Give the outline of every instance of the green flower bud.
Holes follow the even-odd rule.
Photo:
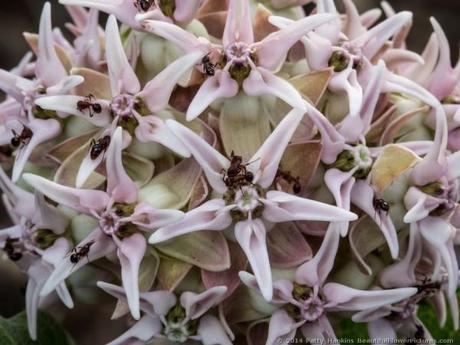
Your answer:
[[[344,70],[348,67],[349,61],[350,63],[349,58],[344,52],[340,51],[335,51],[331,56],[328,63],[330,67],[333,67],[335,72],[340,72]]]

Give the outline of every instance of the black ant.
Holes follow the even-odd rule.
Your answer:
[[[81,100],[77,102],[77,110],[81,112],[83,112],[88,109],[89,111],[89,117],[93,117],[95,113],[98,114],[102,112],[102,108],[100,104],[94,102],[94,96],[91,94],[87,95],[84,100]]]
[[[32,137],[33,133],[28,127],[24,126],[20,134],[19,134],[13,129],[12,128],[13,137],[11,140],[11,144],[14,148],[18,148],[20,145],[24,145],[28,143]]]
[[[93,139],[91,142],[90,158],[93,160],[97,159],[100,156],[102,152],[106,151],[109,145],[110,145],[111,139],[108,135],[101,138],[96,141]]]
[[[14,243],[19,241],[16,239],[9,239],[11,238],[7,239],[5,244],[4,249],[8,256],[10,260],[17,262],[18,261],[23,257],[22,253],[15,250]]]
[[[206,75],[209,76],[214,76],[215,74],[215,70],[216,64],[213,64],[210,59],[209,56],[209,54],[205,55],[202,60],[203,69]]]
[[[134,5],[136,8],[141,10],[144,12],[148,11],[152,5],[154,1],[155,0],[135,0]]]
[[[88,256],[91,246],[96,242],[93,240],[89,242],[82,246],[76,247],[72,250],[70,257],[70,261],[74,264],[76,264],[80,261],[82,257],[86,257],[89,260]]]
[[[429,279],[424,279],[421,284],[416,286],[417,289],[417,293],[420,294],[422,293],[430,295],[441,289],[441,282],[437,281],[438,282],[433,282]]]
[[[374,208],[378,211],[382,211],[388,214],[390,207],[389,203],[383,199],[379,198],[374,198],[373,200],[373,204]]]
[[[254,177],[253,172],[247,171],[246,166],[251,163],[244,164],[241,156],[234,155],[234,153],[232,150],[231,157],[230,167],[226,170],[222,170],[223,176],[223,180],[226,186],[231,188],[252,184]]]
[[[293,191],[295,194],[299,194],[301,191],[302,186],[301,186],[299,177],[294,178],[291,174],[292,173],[288,172],[278,169],[276,176],[276,181],[283,179],[287,182],[292,185]]]

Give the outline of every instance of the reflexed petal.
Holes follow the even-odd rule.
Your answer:
[[[33,82],[29,80],[16,75],[8,71],[0,69],[0,89],[8,95],[14,98],[17,102],[22,103],[24,96],[22,93],[23,90],[33,89]]]
[[[201,339],[201,342],[205,345],[212,345],[216,344],[225,345],[231,345],[232,343],[227,335],[223,326],[216,317],[209,315],[204,315],[200,320],[197,332]]]
[[[155,116],[143,116],[139,118],[139,124],[135,131],[136,137],[141,141],[145,142],[150,141],[157,142],[168,148],[172,151],[184,157],[189,157],[190,153],[189,151],[169,128],[169,127],[165,125],[164,121],[159,118]]]
[[[124,147],[123,142],[123,131],[121,127],[118,127],[112,136],[111,142],[107,151],[106,158],[107,182],[107,192],[115,201],[120,202],[132,203],[138,200],[138,187],[127,174],[123,166],[122,157],[122,151]]]
[[[329,303],[328,309],[337,310],[358,310],[371,309],[393,304],[408,298],[417,292],[417,288],[403,288],[383,290],[359,290],[351,288],[341,284],[333,283],[327,283],[323,288],[323,293]]]
[[[138,95],[145,103],[150,111],[155,113],[165,108],[168,103],[174,88],[183,75],[199,62],[206,53],[199,51],[195,51],[176,60],[170,64],[150,81],[145,86],[143,90]]]
[[[254,40],[251,13],[248,0],[229,0],[228,5],[228,10],[227,19],[222,40],[224,47],[227,47],[233,43],[238,42],[242,42],[248,44],[252,44]]]
[[[87,181],[90,177],[101,164],[105,160],[105,155],[101,154],[95,159],[91,159],[91,152],[88,152],[83,159],[80,165],[75,181],[75,186],[78,188],[82,188]]]
[[[61,260],[46,282],[41,292],[41,296],[45,296],[50,293],[69,276],[74,272],[89,263],[114,252],[116,247],[111,238],[106,235],[96,228],[80,243],[76,246],[82,246],[92,241],[95,241],[91,246],[87,257],[82,258],[75,264],[71,262],[68,255],[61,258]]]
[[[335,222],[348,221],[356,220],[358,218],[355,214],[338,207],[312,200],[299,197],[286,193],[278,191],[271,191],[267,193],[266,200],[264,200],[265,209],[262,216],[269,221],[274,222],[282,222],[298,220],[309,220]]]
[[[253,96],[268,95],[273,95],[279,98],[294,108],[304,109],[303,101],[299,92],[287,81],[277,76],[270,71],[263,68],[254,66],[251,71],[250,75],[243,81],[243,88],[246,94]]]
[[[77,105],[79,101],[87,101],[87,97],[68,95],[60,95],[56,96],[42,97],[36,100],[35,104],[46,110],[52,110],[58,112],[58,115],[63,113],[67,115],[71,115],[78,116],[85,119],[96,126],[100,127],[104,127],[110,124],[111,120],[111,117],[109,105],[107,101],[93,100],[102,106],[102,112],[90,116],[89,110],[79,111]]]
[[[362,87],[358,81],[357,76],[357,72],[352,67],[352,62],[350,61],[348,68],[336,74],[331,80],[328,86],[331,91],[339,94],[346,93],[348,101],[348,117],[358,118],[360,111],[363,101],[363,92]]]
[[[210,105],[215,101],[222,98],[230,98],[237,95],[239,88],[238,83],[232,78],[227,70],[217,70],[214,76],[207,78],[200,88],[190,104],[188,108],[186,117],[189,122],[199,116]]]
[[[49,2],[44,5],[40,21],[37,58],[35,72],[37,76],[45,86],[50,86],[58,83],[68,74],[58,57],[55,49],[51,20],[51,6]]]
[[[294,339],[297,329],[306,321],[295,322],[288,314],[285,310],[279,309],[273,313],[270,319],[269,326],[268,334],[267,338],[266,345],[289,344]]]
[[[331,14],[319,14],[309,16],[292,23],[284,28],[271,34],[253,46],[257,53],[258,61],[258,65],[268,70],[273,71],[277,70],[284,60],[289,49],[307,33],[317,27],[338,17],[337,15]]]
[[[145,315],[127,331],[120,336],[106,345],[138,345],[145,344],[155,337],[161,333],[163,326],[161,320],[157,317],[149,315]]]
[[[186,23],[190,22],[194,19],[195,15],[199,8],[202,1],[200,0],[175,0],[176,9],[174,12],[174,19],[179,22]]]
[[[199,294],[192,292],[185,292],[181,294],[180,301],[181,305],[185,308],[186,313],[186,317],[192,320],[196,319],[200,317],[209,310],[221,302],[222,298],[227,290],[227,287],[223,286],[218,286],[207,290]]]
[[[368,322],[367,326],[370,339],[376,340],[377,341],[385,339],[397,339],[397,335],[395,330],[390,322],[383,318],[374,321]],[[380,345],[385,345],[382,343],[377,342],[373,344]]]
[[[118,257],[120,261],[121,267],[123,287],[126,293],[128,303],[132,316],[136,319],[140,319],[139,298],[139,288],[138,284],[139,268],[147,247],[146,240],[142,234],[136,233],[127,238],[123,239],[118,249]]]
[[[123,48],[117,22],[113,15],[108,18],[106,32],[106,55],[112,91],[112,95],[115,96],[124,93],[135,94],[140,91],[140,83],[134,71],[127,58]]]
[[[363,35],[352,41],[352,43],[362,47],[364,55],[370,60],[381,48],[385,44],[387,40],[400,30],[403,26],[409,23],[412,19],[412,13],[405,11],[406,12],[401,12],[387,19],[381,23],[377,25]]]
[[[351,196],[352,202],[371,217],[380,228],[387,241],[393,259],[398,258],[399,246],[398,239],[396,230],[388,212],[378,210],[374,207],[373,202],[374,198],[376,197],[373,189],[367,182],[361,181],[357,181],[352,190]]]
[[[143,29],[154,34],[164,38],[172,43],[178,47],[182,50],[187,54],[197,51],[207,54],[209,49],[209,45],[202,42],[191,33],[174,24],[163,21],[155,20],[146,20],[142,22]]]
[[[245,253],[247,257],[256,278],[262,294],[267,301],[271,301],[273,294],[273,288],[271,271],[266,242],[266,230],[263,222],[259,219],[258,219],[239,222],[235,225],[235,237]]]
[[[5,245],[5,242],[9,239],[18,239],[22,237],[23,233],[23,227],[20,225],[13,225],[13,226],[1,229],[0,232],[0,248],[3,249]]]
[[[222,178],[222,171],[227,169],[230,165],[230,161],[216,150],[198,135],[186,127],[175,121],[171,120],[167,120],[166,123],[171,130],[183,143],[190,151],[195,159],[203,170],[210,184],[217,192],[224,193],[227,189]]]
[[[180,220],[184,217],[184,213],[182,211],[165,209],[155,209],[151,207],[149,203],[139,203],[136,207],[134,213],[130,218],[132,223],[144,228],[151,230],[160,227],[165,226],[172,223]]]
[[[194,209],[185,214],[185,217],[180,221],[161,228],[154,232],[149,239],[149,243],[157,243],[165,241],[178,236],[197,231],[204,230],[222,230],[228,227],[232,222],[229,211],[225,206],[225,201],[221,199],[213,199]]]
[[[11,180],[0,166],[0,189],[4,194],[8,201],[13,205],[14,211],[20,215],[24,216],[28,218],[32,217],[35,211],[34,198],[33,194],[24,190],[16,185]]]
[[[50,273],[48,269],[39,261],[37,261],[29,268],[28,272],[29,279],[26,288],[26,307],[28,328],[30,336],[33,340],[37,340],[37,316],[40,297],[40,292],[48,277]]]
[[[109,196],[104,192],[96,190],[88,190],[72,188],[60,185],[37,175],[29,174],[24,174],[23,179],[36,190],[58,203],[84,213],[90,214],[90,211],[99,211],[105,209],[105,208],[109,202]]]
[[[313,258],[313,259],[305,263],[298,268],[296,272],[296,281],[300,283],[306,284],[311,287],[321,285],[326,279],[332,269],[340,240],[340,234],[338,224],[330,224],[320,248]]]
[[[459,273],[457,260],[453,244],[453,240],[456,230],[453,226],[443,219],[439,217],[426,217],[425,219],[419,222],[420,232],[426,242],[430,246],[432,246],[441,257],[448,274],[448,290],[449,296],[454,295],[458,284],[458,279]],[[433,229],[437,229],[434,232]]]
[[[21,176],[21,175],[26,164],[32,153],[37,146],[47,141],[56,137],[60,133],[61,129],[61,124],[56,120],[52,119],[44,120],[38,119],[34,119],[28,124],[28,128],[32,131],[33,135],[29,142],[22,147],[21,147],[16,156],[15,163],[13,167],[12,178],[13,182],[17,182]]]
[[[254,182],[265,188],[269,187],[272,184],[278,170],[281,159],[287,146],[303,117],[303,110],[293,109],[279,124],[272,133],[265,141],[260,148],[249,161],[254,163],[247,167],[254,173]]]

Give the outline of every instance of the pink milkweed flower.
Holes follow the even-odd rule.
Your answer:
[[[3,199],[7,210],[14,225],[8,228],[0,230],[0,249],[6,252],[9,258],[28,274],[28,280],[26,288],[26,306],[28,329],[31,339],[37,340],[37,327],[36,323],[38,310],[41,300],[40,293],[46,281],[63,256],[69,251],[70,243],[62,236],[69,222],[56,208],[46,203],[43,196],[39,194],[34,195],[16,186],[0,167],[0,189],[5,193]],[[55,289],[59,297],[68,308],[73,308],[73,302],[65,283],[61,282]]]
[[[37,59],[35,66],[35,74],[38,79],[30,80],[8,71],[0,70],[0,89],[17,102],[10,105],[7,118],[4,119],[4,128],[0,128],[0,145],[11,144],[16,148],[16,154],[12,177],[14,183],[18,180],[31,154],[37,146],[56,137],[61,131],[61,124],[54,118],[55,114],[51,114],[36,106],[35,100],[46,95],[68,94],[76,86],[83,82],[83,78],[79,76],[67,76],[67,72],[57,56],[54,45],[51,23],[51,13],[50,4],[46,2],[41,17],[38,44]]]
[[[271,189],[284,151],[303,116],[303,110],[294,109],[284,118],[245,166],[247,182],[235,182],[231,179],[232,173],[231,166],[232,162],[221,154],[195,133],[175,121],[168,120],[167,124],[190,150],[193,156],[201,166],[215,193],[219,195],[187,213],[183,220],[161,228],[152,234],[149,240],[150,243],[162,242],[187,233],[202,230],[224,230],[233,224],[236,241],[240,244],[247,257],[265,298],[270,301],[272,294],[272,281],[266,241],[266,223],[275,223],[299,220],[312,220],[333,222],[356,220],[356,215],[343,209]]]
[[[405,288],[382,290],[359,290],[340,284],[326,281],[327,277],[332,269],[340,238],[340,233],[336,225],[332,224],[328,230],[320,248],[314,258],[300,266],[296,271],[294,281],[283,279],[273,282],[274,289],[273,298],[270,303],[279,308],[273,312],[270,319],[266,345],[287,344],[294,338],[298,329],[300,330],[306,339],[337,339],[334,330],[328,319],[330,313],[346,311],[359,311],[377,308],[403,300],[415,294],[418,290],[414,288]],[[246,272],[240,272],[240,278],[247,286],[259,292],[262,288],[253,275]]]
[[[162,119],[154,114],[166,106],[176,83],[181,76],[194,65],[194,58],[197,54],[182,57],[171,64],[141,89],[140,83],[124,52],[115,16],[111,16],[108,20],[106,31],[106,51],[111,89],[111,99],[99,99],[92,96],[83,97],[79,96],[57,96],[45,97],[36,101],[36,104],[45,109],[56,111],[66,116],[71,115],[85,118],[96,126],[103,128],[99,138],[110,137],[117,126],[121,126],[131,135],[143,142],[157,142],[183,156],[189,156],[189,150],[180,143],[164,123]],[[100,155],[94,159],[89,151],[80,167],[77,177],[76,186],[81,188],[90,175],[102,162],[104,155]],[[83,102],[92,103],[88,108],[79,106]]]
[[[60,204],[92,217],[98,220],[98,226],[76,247],[77,251],[87,245],[88,251],[86,255],[75,262],[68,257],[62,258],[43,288],[40,295],[45,296],[50,292],[73,272],[90,262],[98,259],[116,251],[121,265],[121,274],[124,288],[126,292],[130,310],[134,318],[139,319],[139,299],[138,276],[139,266],[147,248],[147,244],[142,231],[149,231],[178,220],[182,217],[183,212],[174,210],[156,210],[146,203],[138,203],[138,186],[127,176],[122,163],[122,130],[119,126],[114,133],[112,141],[107,151],[106,163],[107,177],[107,191],[77,189],[63,186],[36,175],[26,173],[23,178],[34,188]]]
[[[248,0],[230,0],[225,28],[221,44],[214,44],[202,37],[196,37],[192,34],[177,26],[166,22],[147,20],[143,21],[144,29],[172,42],[184,51],[189,56],[195,53],[195,63],[200,64],[205,56],[209,57],[210,63],[218,67],[214,74],[207,77],[189,106],[187,113],[187,119],[192,120],[201,114],[210,104],[218,99],[235,97],[241,87],[246,94],[253,96],[268,94],[278,97],[293,107],[303,108],[302,99],[297,90],[288,82],[275,74],[279,69],[286,57],[288,51],[304,34],[318,26],[336,18],[335,15],[326,14],[310,16],[269,35],[260,42],[254,42],[254,37]]]
[[[363,105],[363,95],[362,84],[366,81],[367,73],[365,66],[369,65],[372,59],[382,48],[387,41],[391,37],[412,19],[412,14],[408,12],[400,12],[369,30],[366,30],[353,39],[347,38],[339,40],[339,34],[341,30],[341,24],[340,20],[332,21],[324,26],[305,35],[301,40],[305,48],[305,55],[310,67],[314,71],[331,67],[335,70],[327,88],[335,94],[346,94],[349,106],[348,114],[356,118]],[[272,24],[280,28],[284,28],[293,24],[292,20],[282,17],[273,16],[269,19]],[[324,5],[322,12],[329,13],[338,13],[334,5],[332,1],[328,6]]]
[[[187,24],[193,20],[202,0],[169,0],[165,1],[155,0],[60,0],[60,4],[87,7],[96,9],[114,16],[123,23],[136,30],[141,30],[142,28],[137,18],[139,15],[143,18],[154,18],[158,20],[163,20],[173,22],[177,22],[181,24]]]
[[[155,339],[166,339],[172,342],[198,341],[206,345],[218,344],[223,345],[228,345],[232,344],[225,330],[225,326],[214,316],[207,314],[208,310],[219,304],[228,288],[224,286],[217,286],[200,293],[188,292],[183,292],[178,299],[173,292],[162,290],[140,293],[141,309],[144,313],[141,319],[126,332],[107,345],[115,345],[148,343]],[[98,282],[99,287],[119,300],[126,301],[126,294],[121,287],[103,282]]]

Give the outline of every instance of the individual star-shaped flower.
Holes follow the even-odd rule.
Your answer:
[[[195,62],[207,76],[187,110],[187,119],[191,120],[197,117],[213,102],[221,98],[233,98],[241,88],[247,94],[253,96],[268,94],[278,97],[293,107],[303,108],[302,99],[297,90],[288,82],[275,74],[280,68],[290,48],[307,32],[337,17],[336,15],[325,14],[310,16],[269,35],[260,42],[254,42],[254,37],[248,0],[230,0],[225,28],[221,44],[214,44],[202,37],[197,37],[181,28],[175,25],[160,21],[146,20],[141,23],[145,29],[172,42],[184,51],[188,55],[195,54]]]
[[[138,17],[145,18],[152,18],[172,22],[177,22],[181,24],[187,24],[193,20],[202,0],[112,0],[60,0],[60,4],[93,8],[106,13],[113,15],[123,23],[136,30],[141,30],[142,26],[139,24]]]
[[[140,316],[139,303],[138,270],[147,246],[143,231],[149,231],[178,220],[182,217],[183,212],[174,210],[160,210],[152,208],[148,203],[138,203],[138,187],[129,177],[124,170],[122,162],[122,130],[119,126],[115,132],[111,143],[107,151],[106,165],[107,175],[107,191],[78,189],[63,186],[36,175],[24,174],[24,179],[34,188],[58,203],[82,213],[94,217],[98,222],[98,226],[84,239],[75,248],[76,257],[61,258],[61,260],[47,281],[41,292],[42,297],[49,294],[52,290],[71,274],[88,263],[112,253],[116,251],[121,265],[121,275],[131,313],[137,320]]]
[[[55,49],[51,24],[51,13],[50,4],[46,2],[41,17],[37,53],[37,60],[35,64],[35,74],[37,79],[31,80],[4,70],[0,70],[0,88],[9,96],[14,99],[15,103],[10,103],[4,119],[4,128],[0,127],[0,145],[10,144],[16,150],[12,178],[16,182],[20,177],[25,165],[35,148],[39,145],[56,137],[61,131],[61,126],[54,113],[46,111],[35,104],[35,100],[46,95],[54,95],[69,94],[73,88],[83,82],[83,78],[79,76],[68,76],[67,72],[58,57]]]
[[[225,157],[192,131],[175,121],[168,120],[167,124],[190,150],[193,156],[201,166],[216,196],[198,207],[188,212],[183,220],[158,229],[149,239],[150,243],[158,243],[188,233],[201,230],[224,230],[233,224],[236,241],[240,244],[247,257],[265,298],[270,301],[272,294],[272,280],[266,242],[267,223],[275,223],[300,220],[311,220],[331,222],[356,220],[356,215],[340,208],[275,190],[271,190],[284,151],[303,116],[303,110],[294,109],[284,118],[260,148],[247,163],[243,163],[241,157],[233,155],[230,160]]]
[[[26,309],[29,335],[35,340],[37,336],[37,327],[36,323],[39,304],[43,299],[39,297],[42,288],[54,269],[70,249],[70,243],[62,236],[68,224],[68,219],[61,214],[55,207],[47,204],[41,194],[34,195],[14,185],[0,167],[0,189],[4,192],[3,199],[7,210],[14,225],[8,228],[0,230],[0,249],[5,251],[10,260],[14,261],[22,270],[28,274],[28,280],[26,288]],[[73,302],[65,283],[61,282],[55,289],[59,297],[67,307],[73,308]]]
[[[232,344],[225,330],[225,326],[215,317],[206,313],[220,302],[228,288],[224,286],[217,286],[200,293],[188,292],[183,292],[178,299],[173,292],[162,290],[140,293],[141,308],[145,315],[126,332],[108,344],[112,345],[133,344],[138,342],[147,343],[155,339],[167,339],[172,342],[199,341],[203,344],[208,345],[216,344],[225,345]],[[126,295],[121,287],[103,282],[98,282],[99,287],[119,300],[126,301]]]
[[[294,338],[298,328],[307,339],[337,339],[334,330],[328,319],[329,313],[348,311],[358,311],[381,307],[390,304],[398,302],[411,296],[417,292],[417,288],[406,288],[382,290],[359,290],[340,284],[332,282],[326,282],[327,277],[332,269],[340,238],[339,229],[329,228],[320,248],[314,258],[297,269],[294,281],[284,279],[275,281],[273,298],[270,303],[279,308],[273,312],[270,321],[266,345],[271,345],[288,343]],[[240,277],[247,286],[259,292],[261,288],[254,276],[246,272],[240,272]],[[336,227],[334,223],[329,227]]]
[[[101,92],[107,95],[107,99],[94,98],[91,94],[85,97],[79,96],[57,96],[45,97],[36,101],[36,104],[45,109],[55,111],[65,116],[72,115],[85,118],[94,125],[102,128],[96,143],[109,142],[115,128],[120,125],[131,135],[143,142],[157,142],[183,156],[189,156],[188,149],[182,145],[164,123],[162,119],[154,114],[166,106],[177,81],[188,70],[194,65],[194,57],[196,53],[189,56],[185,56],[175,61],[153,79],[141,90],[140,82],[128,60],[124,51],[115,17],[111,16],[108,20],[106,31],[106,51],[111,90]],[[103,162],[104,154],[92,154],[93,144],[82,163],[77,176],[76,186],[81,188],[92,172]]]

